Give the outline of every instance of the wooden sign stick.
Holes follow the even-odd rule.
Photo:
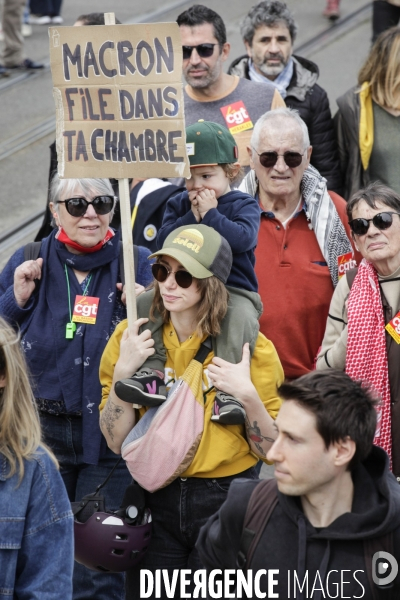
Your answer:
[[[125,280],[126,302],[128,325],[137,320],[137,313],[135,287],[135,278],[134,259],[130,204],[129,180],[126,178],[118,179],[120,207],[122,240],[123,249],[124,267]],[[115,13],[104,13],[105,25],[115,25]]]

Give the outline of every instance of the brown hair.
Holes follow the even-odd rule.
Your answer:
[[[359,73],[358,80],[359,85],[365,82],[369,83],[373,100],[382,107],[400,109],[400,30],[396,25],[382,33],[377,39],[372,48],[368,57]]]
[[[227,311],[229,295],[225,286],[215,275],[204,279],[193,279],[199,290],[201,295],[201,299],[197,317],[196,332],[200,338],[205,335],[216,336],[220,334],[221,330],[221,323]],[[155,322],[155,312],[159,313],[164,323],[169,322],[170,316],[169,312],[165,307],[161,296],[158,282],[154,281],[154,297],[150,312],[150,319]]]

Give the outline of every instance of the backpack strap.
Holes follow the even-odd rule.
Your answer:
[[[353,283],[356,276],[358,272],[358,267],[356,268],[350,269],[350,270],[346,272],[346,277],[349,288],[351,289]]]
[[[41,241],[37,241],[39,242],[31,242],[25,245],[24,250],[24,259],[25,261],[30,260],[35,260],[39,257],[41,246]]]
[[[211,336],[208,336],[200,346],[200,347],[194,358],[194,360],[203,364],[205,360],[211,351],[212,349],[212,340]]]
[[[123,285],[125,284],[124,267],[123,246],[121,240],[119,243],[119,265],[120,275],[121,281]],[[133,245],[134,258],[135,278],[135,282],[137,278],[138,267],[139,255],[138,245]]]
[[[394,549],[393,532],[391,531],[385,535],[377,538],[370,539],[366,539],[363,541],[364,547],[364,555],[368,580],[372,593],[373,600],[395,600],[395,588],[394,584],[384,587],[377,586],[373,580],[373,566],[372,559],[375,554],[382,550],[394,556]]]
[[[244,568],[249,569],[255,551],[271,515],[278,501],[277,484],[275,479],[267,479],[262,481],[256,486],[251,495],[248,504],[245,516],[239,550],[236,561],[238,568],[242,569]]]

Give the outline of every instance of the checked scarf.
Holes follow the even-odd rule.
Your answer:
[[[314,230],[321,252],[328,266],[334,287],[338,284],[338,257],[353,251],[352,247],[344,226],[339,216],[335,206],[327,191],[326,180],[311,164],[305,171],[300,185],[300,189],[305,205],[304,209],[311,228]],[[258,191],[258,181],[253,169],[246,176],[240,185],[238,190],[245,191],[255,198]]]
[[[391,456],[392,443],[391,438],[391,405],[385,330],[385,323],[377,273],[372,264],[363,259],[359,267],[358,272],[351,287],[348,303],[348,336],[346,360],[346,373],[354,379],[368,383],[379,396],[382,401],[378,409],[377,427],[374,440],[375,444],[381,447]]]

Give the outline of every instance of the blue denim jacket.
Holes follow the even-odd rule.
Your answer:
[[[73,550],[73,519],[69,500],[61,477],[54,464],[46,452],[39,448],[32,459],[24,461],[25,470],[23,479],[20,484],[18,473],[9,478],[5,478],[9,470],[9,462],[0,453],[0,599],[37,600],[72,600]]]

